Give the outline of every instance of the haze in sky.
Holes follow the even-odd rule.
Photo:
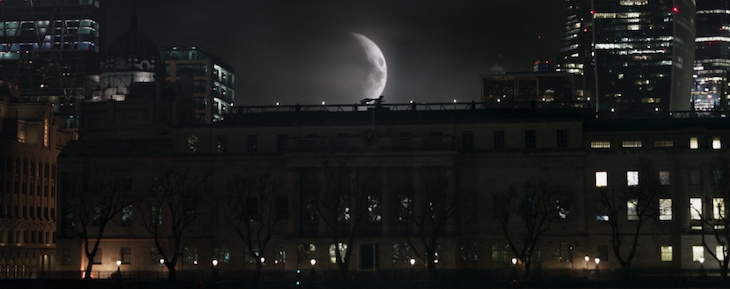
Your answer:
[[[509,72],[531,71],[533,62],[540,60],[554,61],[560,47],[564,0],[361,0],[357,1],[339,0],[245,0],[228,1],[206,0],[159,0],[147,1],[107,0],[107,44],[128,28],[134,4],[139,18],[139,29],[155,41],[159,47],[180,46],[200,46],[218,55],[235,69],[236,105],[272,105],[277,101],[283,104],[353,103],[354,90],[362,90],[367,78],[362,72],[365,52],[350,35],[357,32],[372,40],[381,49],[387,63],[387,82],[383,94],[388,103],[425,102],[478,101],[481,95],[479,75],[488,73],[496,65]]]

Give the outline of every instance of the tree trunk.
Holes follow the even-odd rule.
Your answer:
[[[177,274],[176,269],[175,263],[171,262],[172,263],[166,264],[166,266],[169,272],[168,275],[168,281],[176,281]]]
[[[94,256],[87,255],[87,260],[88,260],[84,276],[84,280],[90,280],[91,278],[92,269],[93,265],[93,260]]]
[[[721,275],[724,281],[726,281],[728,278],[728,268],[727,263],[725,263],[723,264],[725,265],[720,267],[721,271]]]
[[[530,275],[531,262],[529,260],[527,263],[526,261],[524,266],[525,274],[525,279],[529,279]]]
[[[261,279],[262,269],[262,264],[260,260],[257,260],[256,263],[255,281],[255,283],[259,283]]]

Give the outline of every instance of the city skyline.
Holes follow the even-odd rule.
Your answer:
[[[485,1],[346,1],[208,1],[203,4],[196,1],[129,1],[109,0],[108,4],[106,43],[129,28],[129,20],[134,6],[139,19],[140,30],[151,38],[160,48],[181,45],[201,46],[220,56],[234,67],[237,77],[237,105],[272,105],[277,102],[284,104],[353,103],[345,94],[359,78],[356,59],[361,51],[350,49],[354,41],[348,37],[350,32],[359,33],[373,40],[383,52],[388,65],[388,81],[383,93],[387,102],[442,102],[479,100],[481,95],[479,77],[497,64],[507,71],[521,72],[530,71],[534,60],[554,61],[560,48],[563,2],[555,0]],[[348,79],[347,74],[357,79]]]

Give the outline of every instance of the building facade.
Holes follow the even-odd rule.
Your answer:
[[[636,223],[637,211],[631,197],[610,216],[601,206],[603,198],[653,183],[660,193],[650,205],[662,213],[644,223],[633,265],[635,272],[649,271],[667,275],[697,268],[701,256],[708,271],[719,268],[709,252],[724,252],[722,245],[710,240],[703,246],[702,236],[711,237],[700,221],[718,217],[717,205],[725,203],[713,188],[714,162],[727,156],[730,131],[724,119],[595,120],[592,111],[490,109],[426,110],[421,105],[389,105],[364,112],[352,107],[302,106],[265,109],[245,108],[221,122],[205,126],[184,126],[152,134],[132,133],[133,127],[115,126],[115,134],[101,128],[68,145],[59,159],[59,175],[63,184],[89,171],[96,178],[127,178],[123,199],[136,200],[105,229],[94,271],[101,277],[117,270],[155,275],[168,270],[160,264],[161,257],[149,228],[150,222],[164,228],[179,218],[170,210],[158,207],[144,197],[160,192],[159,179],[170,171],[185,172],[200,181],[198,206],[188,211],[200,213],[182,237],[179,263],[175,267],[189,277],[210,274],[212,259],[223,277],[245,276],[239,272],[254,270],[257,262],[232,224],[243,217],[254,228],[270,226],[272,234],[265,251],[258,252],[265,273],[278,278],[294,278],[293,270],[312,267],[310,260],[315,258],[318,272],[336,271],[337,248],[352,247],[352,272],[407,272],[411,257],[423,264],[414,252],[423,252],[425,245],[418,241],[418,226],[408,221],[422,214],[433,217],[454,208],[437,235],[436,270],[485,270],[498,277],[512,269],[511,258],[517,255],[508,244],[498,219],[505,206],[500,196],[514,190],[527,192],[531,180],[543,180],[559,193],[546,204],[560,204],[550,227],[536,245],[532,268],[545,276],[582,276],[597,266],[593,260],[597,257],[605,277],[621,267],[611,249],[611,219],[622,225],[620,231],[628,239]],[[86,265],[81,243],[68,220],[59,221],[57,269],[76,276]],[[242,205],[231,198],[239,181],[254,179],[263,172],[274,186],[264,188],[271,199],[248,195]],[[322,215],[320,205],[339,199],[337,211]],[[506,226],[520,237],[522,224],[514,221]],[[73,186],[66,187],[59,196],[73,194]],[[346,184],[334,188],[333,175]],[[334,192],[347,194],[321,201]],[[264,219],[261,212],[270,212],[273,219]],[[100,112],[99,103],[88,108]],[[651,163],[652,171],[642,169]]]
[[[651,1],[638,0],[634,1],[593,1],[593,32],[597,88],[597,104],[599,115],[606,117],[617,116],[643,116],[668,115],[670,111],[689,111],[690,107],[695,44],[695,2],[690,0],[677,0]]]
[[[730,2],[723,0],[704,0],[697,2],[697,29],[694,84],[692,92],[692,105],[694,109],[699,111],[718,110],[726,110],[728,93],[728,72],[730,68],[730,31],[730,16],[727,12],[730,8]]]
[[[57,195],[56,157],[72,135],[61,130],[62,124],[61,120],[53,117],[53,107],[48,103],[22,101],[4,94],[0,103],[0,118],[2,122],[2,131],[0,163],[0,279],[13,278],[34,278],[55,270],[55,246]],[[3,86],[5,92],[10,90],[7,86]]]
[[[565,3],[565,18],[561,51],[558,57],[556,72],[566,73],[578,75],[578,96],[581,101],[591,101],[589,98],[594,96],[595,86],[595,77],[594,66],[592,51],[593,35],[592,27],[591,2],[583,0],[567,0]]]
[[[12,88],[17,90],[22,97],[37,101],[49,101],[55,104],[64,104],[73,103],[72,98],[79,99],[87,95],[86,84],[87,76],[98,72],[99,53],[103,46],[101,34],[104,16],[100,0],[80,1],[64,1],[60,0],[40,1],[8,0],[0,3],[3,14],[0,24],[0,73],[5,80],[12,82]]]
[[[166,70],[165,79],[170,82],[177,81],[182,70],[189,70],[193,72],[193,96],[197,104],[196,113],[196,119],[202,123],[210,123],[219,121],[224,119],[224,115],[233,107],[235,99],[235,76],[233,68],[221,60],[221,58],[200,47],[172,47],[161,49],[161,54]]]

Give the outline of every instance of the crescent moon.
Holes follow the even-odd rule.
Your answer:
[[[370,71],[367,79],[363,86],[364,92],[364,96],[368,98],[378,98],[382,93],[385,87],[387,79],[387,67],[384,55],[377,45],[370,39],[358,33],[350,33],[356,39],[365,52],[370,66]]]

